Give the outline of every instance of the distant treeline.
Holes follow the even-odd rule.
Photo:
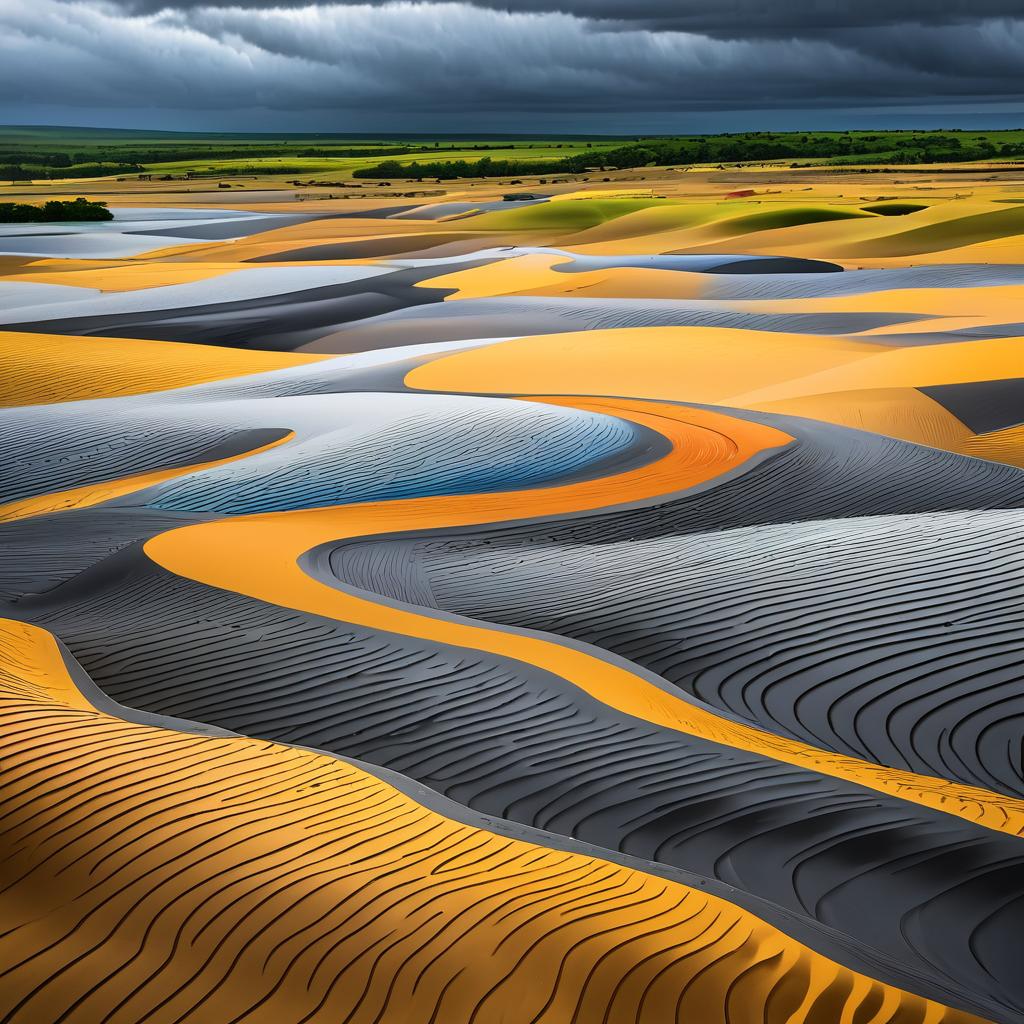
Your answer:
[[[832,162],[913,164],[981,160],[1002,157],[1024,155],[1024,142],[1009,142],[998,145],[989,138],[963,140],[954,132],[896,133],[806,133],[753,133],[737,136],[710,136],[684,140],[651,141],[638,145],[626,146],[600,154],[604,166],[623,167],[645,166],[650,163],[661,165],[707,163],[762,162],[790,159],[811,160],[820,159]]]
[[[163,148],[143,149],[120,147],[88,152],[49,152],[29,151],[0,153],[0,180],[58,180],[70,178],[120,175],[143,172],[149,164],[209,160],[253,159],[269,157],[360,158],[401,155],[419,151],[419,147],[387,147],[332,149],[275,145],[264,147],[227,148]],[[274,169],[274,173],[293,173],[305,169],[300,167]],[[213,169],[206,173],[240,173],[232,169],[221,170]]]
[[[59,179],[161,171],[161,165],[171,163],[189,163],[200,165],[189,169],[198,174],[268,173],[267,167],[251,166],[243,168],[201,167],[203,161],[255,160],[280,158],[323,159],[358,159],[397,156],[429,151],[426,144],[342,146],[318,146],[273,143],[226,146],[206,145],[147,147],[135,145],[117,145],[99,146],[87,151],[48,151],[29,148],[0,152],[0,181]],[[294,165],[271,168],[272,173],[305,173],[309,167]],[[487,144],[457,147],[484,151],[497,147]],[[439,142],[431,145],[430,150],[437,151],[456,146]]]
[[[168,147],[147,149],[122,146],[103,149],[99,148],[86,152],[47,152],[32,150],[0,152],[0,163],[66,168],[76,165],[116,163],[144,164],[185,161],[239,159],[286,156],[295,157],[367,157],[401,155],[419,151],[420,147],[302,148],[291,146],[274,145],[270,146],[249,146],[238,148],[205,147],[193,148]]]
[[[94,164],[78,164],[62,167],[37,166],[30,164],[12,164],[0,165],[0,180],[19,181],[42,180],[59,180],[71,178],[83,178],[140,172],[144,169],[136,163]]]
[[[19,181],[122,175],[145,172],[160,173],[165,163],[191,163],[197,166],[187,169],[195,176],[224,176],[266,173],[283,174],[303,174],[309,172],[309,167],[301,164],[275,166],[271,168],[254,164],[234,167],[202,166],[203,161],[253,160],[282,158],[321,159],[358,159],[399,156],[429,151],[424,145],[356,147],[316,147],[275,144],[228,148],[208,147],[164,147],[160,148],[116,147],[98,148],[90,152],[46,152],[32,150],[0,153],[0,180]],[[497,147],[485,144],[477,144],[466,148],[485,151]],[[455,146],[437,143],[429,148],[436,151]]]
[[[104,203],[91,201],[81,197],[71,201],[49,201],[41,206],[17,203],[0,203],[0,223],[40,223],[66,221],[108,221],[113,219],[113,214],[109,211]]]
[[[494,160],[488,156],[476,161],[455,160],[422,162],[414,161],[406,165],[394,160],[384,161],[374,167],[359,169],[353,172],[353,177],[362,178],[471,178],[500,177],[520,175],[538,175],[578,167],[581,171],[585,165],[579,162],[582,157],[571,157],[555,160],[530,160],[526,161],[502,159]]]
[[[357,178],[474,178],[567,173],[577,174],[596,169],[624,169],[651,166],[668,166],[789,160],[819,160],[831,163],[902,164],[957,162],[1024,156],[1024,142],[1015,141],[999,144],[987,137],[962,139],[954,132],[903,133],[859,133],[795,134],[756,133],[645,141],[610,149],[588,151],[553,160],[537,161],[495,160],[486,157],[478,161],[434,161],[403,164],[393,160],[353,172]]]
[[[175,175],[193,178],[217,178],[274,174],[285,175],[307,176],[325,172],[318,168],[311,169],[309,165],[297,164],[283,164],[270,166],[254,164],[207,168],[199,167],[185,171],[175,170]],[[150,168],[150,172],[160,178],[161,167]],[[166,175],[169,180],[172,175]]]

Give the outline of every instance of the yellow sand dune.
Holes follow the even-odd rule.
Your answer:
[[[530,289],[529,294],[540,296],[571,296],[585,298],[700,299],[707,290],[708,275],[683,271],[628,267],[618,267],[598,270],[567,273],[553,271],[550,284]]]
[[[571,245],[574,251],[611,255],[660,253],[679,246],[671,239],[685,237],[684,233],[695,227],[714,219],[720,214],[720,205],[688,203],[679,205],[653,207],[633,212],[571,235]]]
[[[750,312],[783,313],[859,312],[914,314],[938,318],[955,317],[987,323],[1001,323],[1024,322],[1024,284],[978,287],[894,289],[818,298],[782,299],[763,301],[742,301],[734,303],[735,308]],[[935,330],[934,324],[924,321],[916,324],[903,324],[870,330],[865,335],[887,332],[903,333],[911,329]]]
[[[555,268],[572,262],[572,257],[537,253],[499,261],[488,265],[458,270],[420,282],[419,287],[455,289],[455,293],[446,297],[446,301],[493,297],[505,295],[561,296],[571,295],[598,298],[699,298],[707,288],[707,275],[669,270],[624,267],[566,273]]]
[[[767,412],[791,414],[885,435],[950,451],[960,451],[975,436],[968,427],[927,395],[911,387],[854,390],[804,396],[777,402],[767,402],[751,407]]]
[[[959,450],[965,455],[1002,462],[1024,468],[1024,423],[988,433],[975,435],[965,440]]]
[[[316,355],[268,352],[132,339],[65,336],[0,331],[0,406],[43,404],[153,392],[311,363],[330,357]]]
[[[948,215],[938,219],[919,218],[922,214],[888,219],[897,222],[898,229],[879,237],[839,250],[839,255],[849,259],[862,255],[880,257],[912,257],[920,254],[959,249],[995,240],[1017,237],[1024,231],[1024,207],[1012,204],[1003,205],[978,201],[962,201],[940,208]]]
[[[552,268],[558,265],[572,262],[572,257],[542,253],[532,253],[507,259],[503,259],[481,266],[458,270],[421,281],[417,286],[425,288],[455,289],[455,293],[447,299],[471,299],[513,294],[527,293],[555,282],[566,275],[557,273]]]
[[[41,259],[14,271],[3,274],[3,280],[70,286],[109,292],[129,291],[191,283],[215,277],[241,268],[238,264],[221,262],[209,263],[176,263],[152,261],[109,261]]]
[[[841,370],[889,350],[866,341],[826,337],[714,328],[656,327],[601,330],[526,337],[443,357],[410,372],[406,383],[421,389],[516,393],[557,392],[671,399],[700,403],[727,404],[739,394],[771,384],[783,388],[808,375]]]
[[[856,362],[805,374],[790,381],[770,384],[748,391],[739,386],[729,400],[734,404],[749,405],[820,393],[880,388],[920,387],[1019,377],[1024,369],[1024,341],[1018,337],[886,349]]]

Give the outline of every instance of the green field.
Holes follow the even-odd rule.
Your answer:
[[[792,165],[903,165],[1024,159],[1024,130],[986,131],[799,132],[616,138],[532,138],[378,137],[312,134],[290,135],[200,134],[41,127],[0,127],[0,180],[62,179],[147,174],[160,178],[253,176],[312,177],[332,184],[355,177],[445,178],[580,173],[585,171],[656,166],[711,166],[744,163]]]
[[[371,168],[386,158],[405,164],[418,160],[477,160],[485,156],[506,160],[513,159],[554,161],[592,149],[609,149],[621,145],[623,140],[543,139],[370,138],[330,135],[259,135],[163,133],[11,126],[0,128],[0,180],[63,178],[150,174],[156,177],[263,175],[315,176],[339,182],[361,169]]]
[[[385,147],[381,146],[381,156],[324,156],[306,157],[285,155],[215,159],[193,159],[145,163],[145,171],[155,174],[189,174],[218,176],[282,174],[309,175],[335,180],[350,178],[354,172],[371,168],[382,162]],[[484,156],[497,160],[557,160],[585,150],[578,143],[555,146],[539,143],[522,143],[498,147],[439,149],[416,149],[407,153],[387,156],[402,165],[437,159],[475,161]]]

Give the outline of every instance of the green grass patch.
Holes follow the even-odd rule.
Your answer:
[[[460,220],[460,225],[474,230],[517,231],[548,230],[564,230],[579,231],[599,225],[631,213],[653,207],[678,206],[674,200],[651,198],[570,199],[559,200],[513,209],[488,213]]]
[[[975,244],[996,239],[1024,234],[1024,207],[1013,207],[929,224],[893,235],[859,244],[847,252],[851,256],[896,256],[913,255]]]
[[[928,208],[926,204],[891,202],[889,203],[883,203],[862,207],[863,211],[883,216],[903,216],[918,212]]]
[[[832,207],[799,206],[785,207],[767,210],[717,222],[712,228],[712,232],[720,237],[725,237],[824,222],[862,218],[870,216],[863,211]]]

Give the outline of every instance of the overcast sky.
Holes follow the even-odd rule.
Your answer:
[[[597,0],[476,0],[461,2],[212,3],[187,0],[0,0],[0,122],[184,129],[335,131],[514,131],[610,133],[741,130],[751,128],[950,126],[1024,127],[1024,0]]]

